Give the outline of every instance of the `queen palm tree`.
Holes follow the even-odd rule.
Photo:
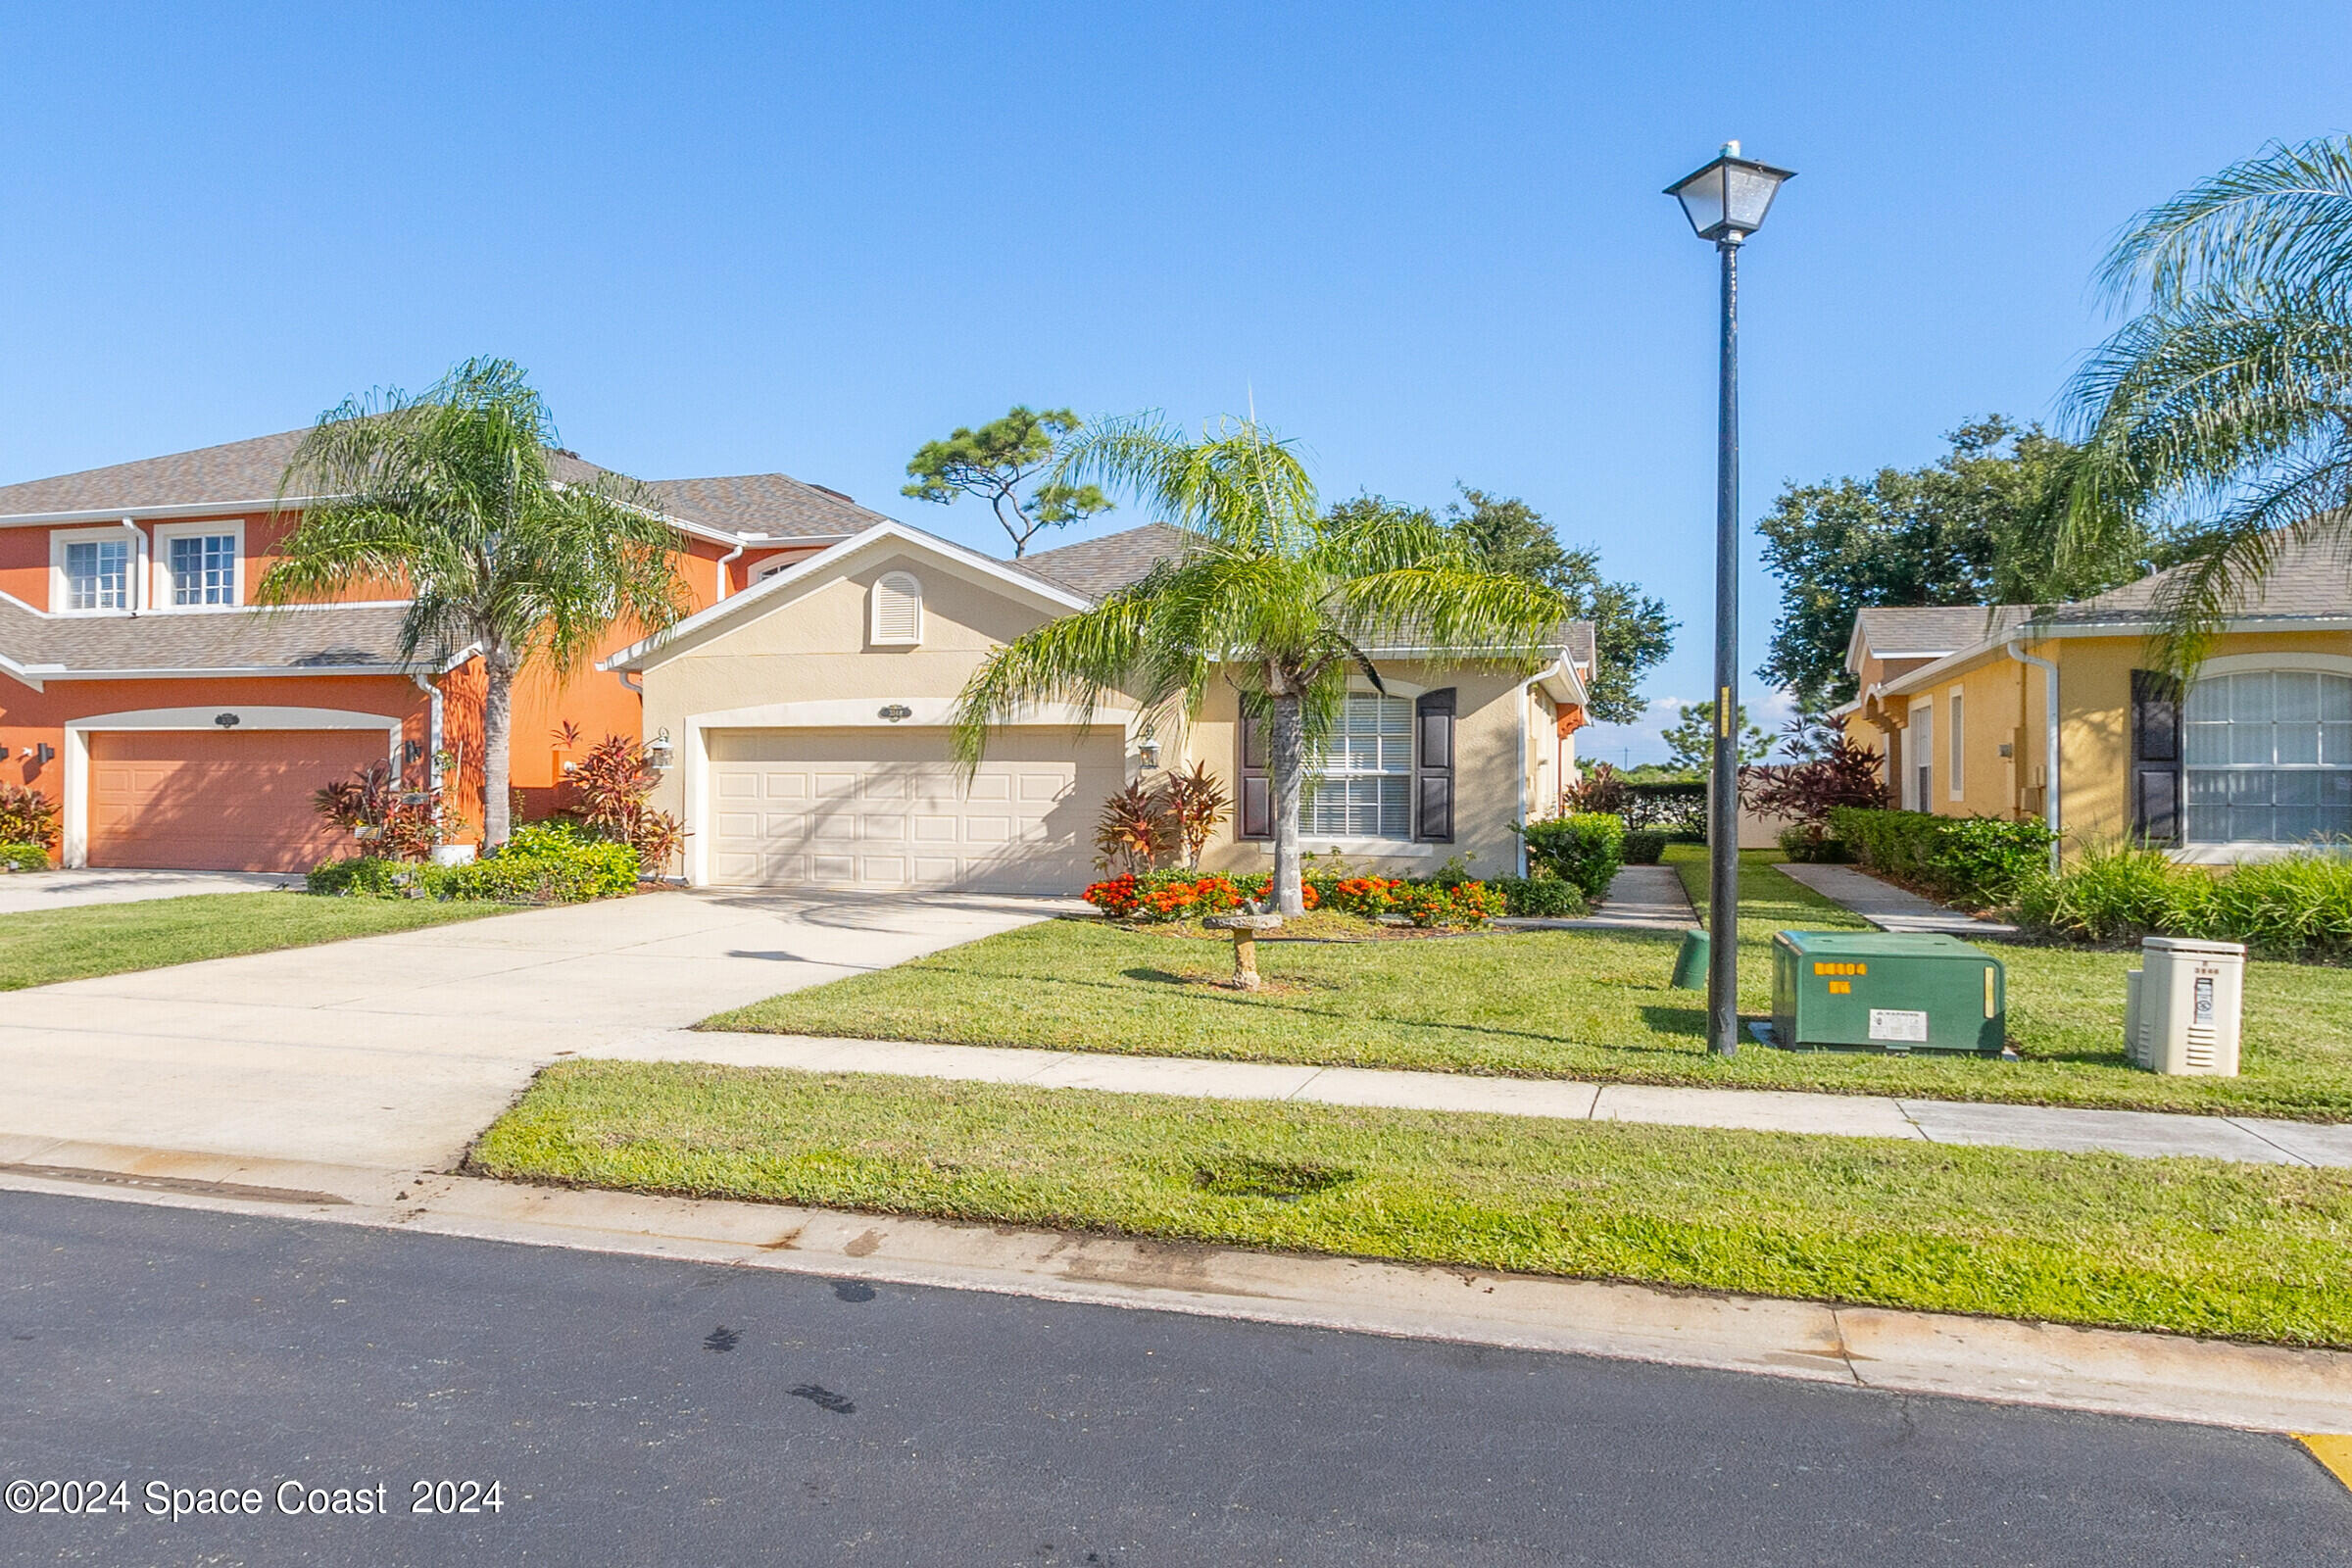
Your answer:
[[[279,497],[304,496],[302,515],[256,591],[259,603],[283,605],[384,582],[404,583],[411,598],[400,629],[403,662],[474,650],[484,663],[482,821],[486,848],[497,848],[510,833],[510,741],[513,687],[517,674],[535,665],[562,679],[579,668],[616,625],[652,633],[683,614],[687,597],[676,564],[676,538],[650,490],[636,481],[601,470],[577,480],[557,480],[550,467],[558,434],[544,401],[510,361],[469,359],[419,397],[389,391],[351,400],[324,415],[299,444],[280,482]]]
[[[1267,727],[1274,822],[1274,898],[1283,913],[1302,913],[1298,812],[1304,784],[1341,716],[1351,672],[1382,686],[1374,652],[1385,647],[1436,648],[1435,662],[1493,660],[1534,667],[1555,642],[1567,606],[1558,594],[1525,578],[1480,568],[1471,542],[1429,514],[1383,509],[1326,517],[1298,452],[1251,421],[1230,421],[1195,441],[1152,416],[1099,423],[1072,438],[1056,469],[1056,482],[1124,489],[1187,534],[1185,547],[1135,584],[1112,592],[1092,608],[1046,623],[993,653],[964,686],[956,714],[956,750],[967,766],[978,763],[993,728],[1032,702],[1072,701],[1090,717],[1107,692],[1125,693],[1156,723],[1197,716],[1218,677],[1240,689],[1246,711]]]
[[[2084,363],[2069,393],[2085,437],[2071,485],[2062,542],[2071,553],[2096,552],[2151,518],[2170,520],[2181,564],[2161,603],[2164,661],[2180,673],[2191,670],[2230,612],[2285,554],[2315,547],[2352,564],[2352,142],[2340,138],[2268,148],[2140,216],[2115,243],[2103,272],[2110,295],[2140,310]]]

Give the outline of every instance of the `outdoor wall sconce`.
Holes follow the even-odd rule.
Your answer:
[[[44,742],[24,749],[23,756],[38,765],[45,764],[56,757],[55,749]]]
[[[912,716],[912,710],[906,705],[893,703],[878,710],[878,716],[888,722],[895,724]]]
[[[1156,770],[1160,764],[1160,746],[1154,737],[1147,736],[1140,741],[1138,749],[1141,768],[1146,771]]]
[[[647,765],[657,771],[667,771],[672,764],[673,749],[668,730],[664,726],[645,748]]]

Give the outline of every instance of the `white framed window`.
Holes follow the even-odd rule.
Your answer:
[[[155,529],[156,579],[151,602],[157,609],[193,609],[229,607],[244,603],[242,520],[162,524]]]
[[[2197,680],[2188,691],[2184,715],[2185,837],[2189,843],[2294,843],[2317,838],[2352,838],[2352,676],[2308,669],[2278,669],[2214,674]]]
[[[869,643],[878,646],[913,646],[921,643],[923,612],[922,589],[919,580],[909,572],[892,571],[879,576],[869,592],[870,620]]]
[[[1301,833],[1312,838],[1410,840],[1412,836],[1411,788],[1413,769],[1413,703],[1411,698],[1350,692],[1317,777],[1313,778],[1301,809]]]
[[[1965,750],[1963,694],[1955,689],[1948,698],[1947,769],[1947,798],[1955,802],[1963,800],[1966,766]]]
[[[135,608],[132,601],[133,574],[139,541],[128,528],[113,527],[53,532],[51,610],[66,612],[122,612]]]
[[[1903,788],[1904,804],[1908,808],[1925,812],[1933,809],[1934,703],[1932,699],[1924,699],[1911,706],[1909,726],[1904,736],[1904,756],[1907,777]]]

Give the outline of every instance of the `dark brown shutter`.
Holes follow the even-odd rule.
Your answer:
[[[1454,786],[1456,693],[1452,687],[1423,694],[1416,702],[1416,749],[1415,795],[1416,838],[1424,841],[1450,842],[1454,837]]]
[[[1273,812],[1268,765],[1268,738],[1265,730],[1266,707],[1263,701],[1245,694],[1240,702],[1240,813],[1239,836],[1244,839],[1271,839],[1273,835]]]
[[[2181,827],[2181,685],[2176,677],[2161,671],[2137,669],[2132,671],[2132,746],[2130,776],[2132,838],[2146,844],[2168,846],[2180,843]]]

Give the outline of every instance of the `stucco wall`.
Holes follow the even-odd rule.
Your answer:
[[[2015,816],[2041,815],[2046,743],[2043,671],[1994,654],[1895,702],[1908,732],[1912,703],[1927,695],[1936,703],[1934,810],[1940,814]],[[2132,670],[2153,666],[2154,657],[2144,637],[2059,637],[2025,644],[2026,651],[2059,663],[2061,821],[2069,848],[2119,839],[2130,832],[2129,768]],[[2213,657],[2303,654],[2352,656],[2352,632],[2240,632],[2222,635],[2212,650]],[[1963,691],[1967,718],[1964,795],[1958,802],[1948,798],[1949,697]],[[2016,749],[2013,758],[1999,758],[1997,748],[2006,742]]]

